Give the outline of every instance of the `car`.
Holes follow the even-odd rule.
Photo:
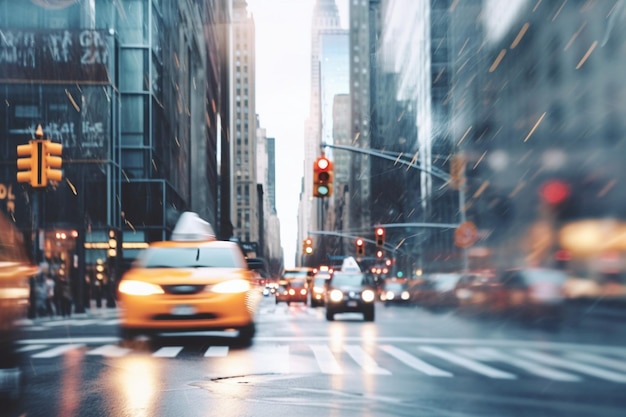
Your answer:
[[[380,296],[381,301],[383,301],[385,306],[393,304],[408,304],[410,301],[410,294],[408,290],[408,281],[404,279],[391,278],[384,281],[381,289]]]
[[[255,314],[262,296],[259,287],[255,285],[256,274],[247,263],[237,242],[216,240],[212,227],[195,213],[185,212],[181,216],[173,231],[171,240],[154,242],[141,252],[130,268],[122,277],[118,286],[118,296],[120,307],[120,336],[125,342],[139,335],[151,336],[158,333],[210,331],[237,331],[237,340],[245,344],[251,343],[255,330]]]
[[[500,285],[495,274],[482,272],[469,272],[463,274],[455,286],[455,294],[457,299],[458,311],[466,313],[477,314],[491,314],[494,307],[493,301]]]
[[[542,323],[554,325],[559,325],[563,320],[565,305],[565,285],[569,276],[563,271],[554,269],[535,267],[529,268],[509,269],[499,272],[498,277],[499,283],[493,301],[495,310],[521,320],[527,323]]]
[[[360,271],[350,270],[346,271],[335,271],[328,282],[325,295],[326,319],[333,322],[335,314],[342,313],[353,312],[362,313],[365,321],[374,321],[375,317],[375,304],[376,294],[373,277],[369,274],[364,273]]]
[[[289,280],[286,286],[286,295],[284,296],[285,302],[289,305],[294,302],[308,304],[308,293],[307,284],[304,279],[293,279]]]
[[[305,267],[296,267],[298,268],[286,269],[283,273],[281,279],[289,281],[293,279],[300,279],[305,280],[307,288],[311,285],[312,281],[315,271],[313,268]]]
[[[26,247],[22,234],[4,214],[0,213],[0,397],[12,403],[20,399],[23,389],[23,368],[17,348],[17,344],[20,334],[19,320],[26,317],[29,304],[29,280],[40,272],[39,267],[32,265],[26,253]],[[0,400],[2,404],[6,403]]]
[[[311,307],[317,307],[325,305],[325,295],[327,284],[331,276],[330,272],[326,271],[320,271],[315,274],[313,280],[311,294]]]
[[[287,302],[288,296],[288,292],[287,281],[283,280],[281,280],[276,288],[275,293],[275,303],[277,304],[281,302]]]
[[[457,273],[434,273],[429,275],[413,287],[413,291],[416,304],[426,309],[437,310],[453,308],[458,307],[458,300],[455,292],[457,283],[461,278],[462,275]]]

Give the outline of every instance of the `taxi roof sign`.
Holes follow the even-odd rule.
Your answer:
[[[362,272],[360,267],[358,263],[354,257],[348,257],[343,260],[341,268],[341,271],[354,272]]]
[[[210,223],[203,219],[195,212],[183,212],[181,215],[174,228],[172,235],[172,240],[177,241],[197,241],[216,240],[216,235]]]

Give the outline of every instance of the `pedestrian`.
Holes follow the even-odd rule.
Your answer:
[[[45,283],[46,299],[45,304],[46,314],[51,317],[55,316],[56,312],[54,296],[55,294],[55,283],[51,276],[48,273],[45,277]]]
[[[32,281],[32,285],[31,289],[33,296],[32,295],[33,309],[33,316],[36,318],[45,316],[47,314],[46,303],[47,295],[45,281],[46,283],[46,278],[49,274],[49,264],[43,261],[40,265],[39,272]]]
[[[73,297],[72,297],[70,285],[66,277],[60,277],[59,282],[59,291],[61,298],[61,315],[64,317],[70,317],[71,315],[72,303]]]
[[[35,303],[35,317],[43,317],[47,315],[46,302],[47,296],[45,280],[46,280],[44,273],[42,271],[36,278],[34,283]]]

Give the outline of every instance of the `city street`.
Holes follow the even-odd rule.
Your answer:
[[[359,314],[337,315],[334,322],[326,322],[323,308],[312,309],[302,305],[275,304],[273,297],[266,297],[260,307],[257,335],[251,347],[241,347],[228,343],[234,339],[217,334],[164,335],[153,341],[139,340],[125,344],[117,338],[117,322],[115,309],[100,309],[70,319],[48,318],[24,321],[20,346],[26,371],[25,392],[21,402],[3,416],[40,416],[284,416],[296,406],[301,416],[458,416],[545,416],[622,416],[626,401],[623,393],[626,382],[626,331],[620,322],[571,319],[558,330],[518,324],[512,321],[466,317],[454,311],[434,313],[412,306],[377,306],[375,323],[363,323]]]

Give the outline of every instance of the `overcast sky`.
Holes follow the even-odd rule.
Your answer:
[[[297,242],[297,213],[303,173],[304,142],[304,123],[309,112],[310,90],[310,69],[311,23],[315,0],[247,0],[249,10],[254,18],[256,29],[256,110],[259,117],[261,127],[266,129],[267,136],[276,139],[276,200],[278,215],[281,225],[281,241],[285,258],[285,267],[293,267]],[[347,0],[335,0],[340,12],[342,26],[347,27]]]

